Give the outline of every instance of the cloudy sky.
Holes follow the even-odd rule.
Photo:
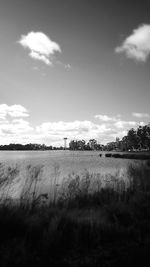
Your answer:
[[[63,138],[74,139],[86,139],[95,138],[102,143],[114,140],[116,136],[121,137],[125,135],[127,130],[132,127],[136,128],[139,124],[144,125],[150,121],[150,20],[149,12],[150,8],[149,0],[57,0],[0,0],[0,144],[17,143],[42,143],[56,145],[63,145]]]

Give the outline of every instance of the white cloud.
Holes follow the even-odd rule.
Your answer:
[[[21,105],[15,105],[17,104],[9,106],[6,104],[0,104],[0,119],[5,119],[7,115],[11,116],[12,117],[28,117],[29,115],[29,114],[26,108]]]
[[[80,140],[78,139],[83,139],[87,141],[92,138],[96,139],[100,142],[111,132],[111,128],[109,127],[105,124],[96,124],[90,121],[81,121],[65,122],[61,121],[59,122],[46,122],[36,127],[36,131],[38,135],[43,135],[43,139],[47,141],[48,143],[52,142],[52,144],[56,142],[57,145],[63,145],[63,138],[66,137],[68,138],[68,142],[71,140],[75,139]]]
[[[32,130],[33,132],[33,127],[31,127],[28,121],[21,119],[16,119],[14,120],[10,120],[5,122],[4,120],[4,122],[0,124],[0,133],[1,137],[4,137],[4,139],[11,136],[15,138],[14,141],[14,142],[18,142],[18,136],[20,140],[21,135],[20,137],[21,134],[30,133]]]
[[[148,24],[144,24],[140,26],[137,29],[133,30],[132,34],[125,39],[121,46],[119,46],[114,50],[118,53],[125,53],[128,58],[134,59],[140,62],[145,62],[148,58],[150,54],[150,25]]]
[[[43,61],[45,64],[50,65],[52,64],[52,54],[53,56],[55,52],[61,52],[61,49],[59,44],[51,40],[48,36],[41,32],[30,32],[26,35],[22,35],[20,40],[18,42],[25,48],[29,49],[29,56],[37,60]]]
[[[120,128],[132,127],[136,127],[137,126],[137,122],[133,121],[122,121],[120,120],[114,123],[114,125],[115,127]]]
[[[83,139],[87,141],[92,138],[94,138],[99,142],[104,144],[111,141],[114,141],[116,137],[122,138],[127,132],[130,128],[145,124],[143,122],[139,123],[134,121],[128,121],[120,120],[120,115],[112,117],[105,115],[95,115],[96,118],[100,119],[99,123],[95,123],[91,121],[87,120],[80,121],[78,120],[66,122],[65,121],[51,122],[45,122],[40,125],[34,127],[26,120],[23,118],[29,116],[29,114],[25,107],[19,105],[15,105],[9,106],[3,103],[0,107],[0,136],[1,144],[16,143],[23,143],[21,144],[30,143],[44,143],[48,145],[63,146],[63,138],[66,137],[68,138],[68,142],[73,139]]]
[[[133,111],[132,116],[139,118],[150,118],[150,114],[146,113],[140,113],[134,112]]]
[[[111,128],[110,128],[105,124],[96,124],[90,121],[80,121],[66,122],[62,121],[56,122],[46,122],[34,128],[30,124],[29,122],[21,118],[13,119],[10,118],[7,122],[3,120],[0,124],[0,133],[1,143],[5,144],[8,143],[30,143],[36,143],[34,142],[49,144],[58,146],[63,144],[63,138],[67,136],[68,142],[73,139],[83,139],[87,141],[92,138],[94,138],[102,142],[103,139],[111,132]]]
[[[140,123],[139,121],[139,126],[144,126],[145,124],[145,122],[141,121]]]
[[[92,123],[94,122],[88,121],[83,121],[65,122],[61,121],[59,122],[46,122],[36,127],[37,134],[38,133],[43,134],[43,133],[50,136],[56,136],[61,138],[61,139],[65,136],[66,136],[71,139],[75,139],[73,138],[79,139],[83,139],[87,140],[93,137],[94,138],[95,138],[99,135],[109,132],[112,129],[108,128],[105,124],[100,125]]]
[[[29,57],[32,57],[34,59],[39,60],[44,62],[45,64],[50,65],[52,64],[48,58],[44,55],[42,55],[34,51],[31,51],[29,55],[31,56]]]
[[[30,135],[33,131],[33,127],[31,127],[29,122],[23,119],[24,117],[28,117],[30,115],[29,114],[26,108],[21,105],[13,105],[9,106],[6,104],[1,104],[0,107],[0,136],[1,144],[15,143],[21,141],[19,142],[24,143],[24,140],[25,136],[23,135]]]
[[[114,117],[110,117],[106,115],[95,115],[95,119],[96,118],[100,120],[105,122],[116,121],[120,118],[120,115],[118,115]]]

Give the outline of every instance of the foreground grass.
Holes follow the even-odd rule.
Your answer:
[[[99,180],[95,178],[93,186],[93,178],[87,173],[81,177],[77,175],[73,174],[67,182],[65,182],[58,194],[54,196],[53,200],[49,201],[46,195],[44,196],[47,202],[41,206],[41,198],[36,195],[37,179],[41,171],[41,167],[34,168],[28,167],[29,174],[32,179],[22,192],[22,199],[18,204],[3,202],[0,207],[0,265],[5,266],[45,266],[128,266],[140,266],[150,262],[149,256],[150,246],[150,170],[149,163],[146,165],[129,166],[127,175],[128,177],[128,185],[122,180],[118,181],[116,177],[110,176],[106,183],[105,187],[101,186]],[[32,202],[25,201],[30,192],[32,187]],[[9,173],[16,174],[17,170],[14,172],[9,169]],[[4,186],[4,174],[2,186]]]

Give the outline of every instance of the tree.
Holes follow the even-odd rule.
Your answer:
[[[121,150],[126,151],[127,151],[129,147],[128,140],[128,136],[124,136],[122,139],[121,144]]]
[[[128,132],[127,136],[128,138],[129,149],[137,149],[138,147],[139,142],[139,138],[138,137],[135,129],[133,128],[131,128]]]
[[[78,148],[77,141],[75,140],[71,140],[73,141],[70,141],[69,145],[69,149],[72,150],[77,150]]]
[[[90,139],[89,141],[89,145],[92,150],[96,150],[97,148],[97,141],[94,139]]]
[[[137,134],[139,138],[139,143],[141,148],[145,148],[150,149],[150,124],[143,126],[139,126],[137,130]]]

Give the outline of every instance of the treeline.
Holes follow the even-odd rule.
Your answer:
[[[112,150],[131,151],[136,151],[145,150],[149,151],[150,149],[150,122],[149,124],[142,126],[140,126],[136,129],[132,128],[128,131],[127,135],[122,138],[122,140],[119,140],[119,138],[116,138],[116,140],[117,141],[108,143],[105,147],[105,150],[111,151]]]
[[[127,135],[122,138],[121,140],[118,138],[116,138],[116,141],[107,143],[106,145],[99,144],[96,139],[91,139],[87,142],[84,140],[72,140],[69,144],[69,149],[72,150],[91,150],[119,151],[135,151],[133,150],[142,151],[146,150],[149,151],[150,149],[150,122],[149,124],[142,126],[140,126],[136,129],[132,128],[128,131]]]
[[[24,144],[26,145],[20,144],[14,144],[4,145],[0,145],[0,150],[21,150],[19,151],[24,150],[50,150],[55,149],[55,148],[51,146],[47,146],[44,144],[33,144],[29,143],[31,144]]]
[[[103,150],[103,148],[104,146],[100,144],[99,145],[95,139],[91,139],[87,142],[84,140],[72,140],[69,144],[69,149],[72,150]]]

